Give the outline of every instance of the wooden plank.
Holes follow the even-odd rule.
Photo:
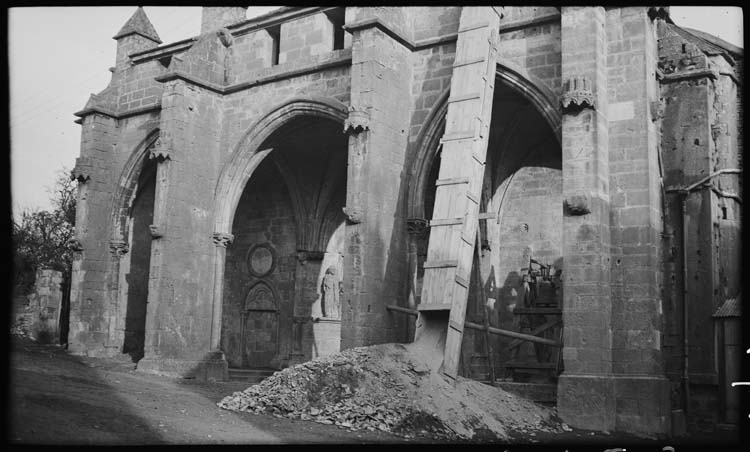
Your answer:
[[[429,224],[431,228],[437,226],[443,226],[458,225],[463,224],[464,220],[463,216],[458,218],[454,218],[434,219],[430,220]]]
[[[456,96],[450,96],[448,100],[448,103],[452,103],[465,101],[469,100],[480,99],[481,97],[481,92],[473,92],[464,95]]]
[[[445,185],[462,184],[468,184],[469,182],[469,178],[467,177],[460,177],[458,178],[442,179],[438,179],[435,184],[437,186]]]
[[[416,310],[410,309],[395,305],[386,305],[386,309],[391,311],[403,313],[408,315],[417,316],[418,316],[418,311]]]
[[[458,68],[464,66],[471,65],[479,63],[484,63],[486,58],[482,57],[477,57],[479,58],[475,58],[463,61],[458,61],[454,62],[453,67],[454,68]]]
[[[474,130],[467,130],[461,131],[456,133],[446,134],[440,139],[441,143],[452,141],[477,140],[477,137]]]
[[[562,343],[555,341],[527,334],[491,327],[489,329],[490,333],[502,336],[525,340],[531,342],[557,347],[562,347]],[[486,328],[482,325],[471,322],[465,322],[465,327],[482,331]]]
[[[455,267],[458,265],[458,261],[452,260],[448,261],[426,261],[422,267],[426,269],[431,268],[436,268]]]
[[[476,193],[480,193],[484,171],[493,92],[491,82],[495,77],[496,52],[492,49],[500,18],[487,7],[463,7],[459,25],[463,31],[458,36],[451,83],[451,96],[453,100],[464,99],[464,101],[449,103],[446,115],[445,133],[442,140],[441,161],[438,180],[465,178],[469,180],[468,193],[473,194],[473,199],[467,195],[467,187],[460,185],[439,185],[436,190],[433,218],[444,219],[460,217],[464,219],[460,227],[446,227],[431,230],[428,252],[428,262],[455,261],[456,265],[450,268],[425,268],[421,302],[427,305],[438,303],[450,305],[446,340],[443,352],[443,374],[449,378],[455,378],[459,365],[461,344],[465,320],[469,283],[461,284],[463,276],[471,273],[478,223],[479,205]],[[432,321],[427,317],[419,317],[426,322]]]
[[[422,303],[417,306],[418,311],[423,311],[446,310],[450,310],[451,306],[451,305],[447,303],[443,303],[427,304]]]
[[[542,325],[536,328],[527,334],[537,336],[541,333],[545,331],[562,323],[563,322],[560,319],[549,321]],[[521,345],[524,341],[520,339],[516,339],[510,343],[510,344],[505,350],[509,352],[513,349]]]
[[[465,26],[464,28],[460,28],[457,33],[463,33],[475,30],[479,28],[486,28],[490,25],[487,21],[485,22],[481,22],[470,25]]]

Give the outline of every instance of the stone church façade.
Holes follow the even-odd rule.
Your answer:
[[[110,84],[76,113],[82,126],[81,152],[71,176],[80,181],[71,298],[69,350],[91,356],[131,355],[140,370],[204,379],[227,379],[228,368],[280,368],[350,347],[413,340],[414,317],[404,313],[419,307],[454,60],[461,7],[285,7],[247,21],[244,8],[205,7],[199,36],[164,45],[140,7],[116,35],[117,54]],[[699,426],[736,422],[738,394],[725,386],[741,344],[726,325],[740,317],[741,103],[743,51],[714,37],[673,25],[665,7],[503,7],[497,44],[498,59],[481,206],[481,223],[466,321],[531,334],[563,344],[548,348],[467,328],[462,347],[461,375],[482,380],[489,374],[511,386],[547,382],[562,420],[580,428],[666,434],[682,422]]]

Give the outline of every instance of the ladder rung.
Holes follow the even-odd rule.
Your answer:
[[[428,261],[424,262],[423,267],[424,269],[431,268],[441,268],[458,267],[458,260],[443,260],[441,261]]]
[[[458,275],[456,275],[455,278],[456,283],[457,283],[465,288],[469,288],[469,284],[468,280]]]
[[[448,103],[452,103],[470,100],[477,99],[481,98],[481,93],[479,92],[475,92],[467,94],[449,97],[448,102]]]
[[[466,193],[467,198],[476,204],[479,204],[479,200],[477,196],[468,191]]]
[[[469,182],[469,178],[467,177],[463,177],[459,178],[438,179],[435,184],[437,186],[445,185],[462,184],[468,184]]]
[[[478,139],[474,130],[468,130],[459,132],[446,134],[441,138],[440,142],[442,143],[450,141],[470,140],[474,140]]]
[[[453,67],[454,68],[479,63],[485,62],[487,58],[483,57],[479,57],[472,60],[468,60],[460,62],[454,62]]]
[[[461,217],[454,218],[436,219],[430,220],[430,227],[438,226],[442,226],[455,225],[463,224],[465,218]]]
[[[449,326],[455,330],[461,332],[463,331],[463,325],[460,325],[456,322],[452,320],[449,321]]]
[[[476,29],[489,27],[489,22],[483,22],[476,24],[467,26],[458,30],[458,33],[468,32],[469,31],[476,30]]]
[[[428,304],[421,304],[417,306],[417,311],[424,311],[451,310],[451,304],[447,303],[443,303],[439,304],[435,303],[430,303]]]

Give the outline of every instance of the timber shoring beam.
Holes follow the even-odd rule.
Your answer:
[[[464,326],[467,328],[483,331],[489,331],[489,333],[521,340],[538,343],[545,345],[556,347],[562,347],[562,343],[548,339],[522,333],[492,327],[486,328],[485,326],[470,322],[465,322]],[[385,309],[392,311],[414,316],[418,316],[418,311],[394,305],[387,305]]]

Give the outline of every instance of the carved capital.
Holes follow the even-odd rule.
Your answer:
[[[358,224],[362,222],[363,218],[363,212],[360,208],[356,207],[343,207],[342,210],[346,217],[349,222],[353,224]]]
[[[595,109],[595,101],[592,82],[586,77],[575,77],[567,80],[565,92],[562,96],[561,101],[562,107],[564,112],[579,110],[585,108]]]
[[[234,235],[229,233],[214,233],[212,237],[215,246],[220,247],[226,248],[230,244],[231,244],[234,238]]]
[[[78,182],[85,183],[90,179],[93,172],[93,163],[90,158],[84,157],[78,157],[76,160],[76,164],[71,173],[71,180],[77,180]]]
[[[366,109],[350,106],[348,117],[345,121],[344,126],[344,133],[359,133],[369,129],[370,116]]]
[[[423,237],[427,231],[429,227],[429,221],[423,218],[409,218],[406,220],[407,224],[408,233],[413,236],[418,237]]]
[[[111,240],[109,244],[110,252],[113,256],[118,258],[121,257],[129,252],[129,246],[126,242],[119,240]]]
[[[151,147],[149,154],[149,159],[157,159],[158,162],[162,162],[170,158],[170,153],[169,149],[162,144],[160,138],[158,138]]]
[[[567,197],[564,201],[564,205],[565,211],[568,215],[574,216],[578,216],[583,215],[590,213],[590,203],[589,196],[583,193],[577,193]]]
[[[158,225],[152,224],[153,225],[149,225],[149,227],[151,234],[152,238],[155,239],[160,238],[164,236],[164,228]]]

